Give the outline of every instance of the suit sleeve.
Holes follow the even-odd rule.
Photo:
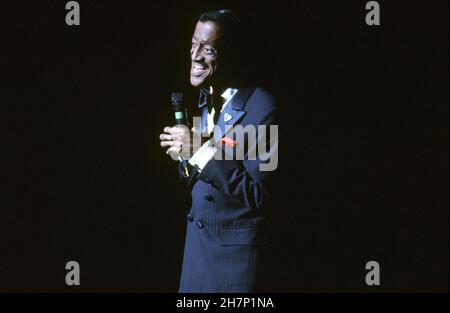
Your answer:
[[[267,152],[263,155],[256,151],[256,159],[247,159],[249,149],[258,149],[256,144],[249,146],[244,160],[219,160],[213,159],[209,161],[198,176],[199,179],[211,184],[227,196],[240,202],[242,206],[260,208],[269,194],[269,190],[268,186],[275,169],[269,170],[261,170],[261,166],[264,166],[264,163],[277,162],[278,156],[278,132],[274,133],[268,125],[277,125],[277,110],[273,109],[264,116],[255,126],[260,125],[267,125],[265,134],[260,133],[256,133],[258,145],[264,144]]]

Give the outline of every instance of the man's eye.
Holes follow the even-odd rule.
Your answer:
[[[197,45],[195,42],[192,42],[191,45],[194,49]]]
[[[215,54],[215,50],[214,49],[205,47],[204,49],[205,53],[207,53],[209,55],[213,55]]]

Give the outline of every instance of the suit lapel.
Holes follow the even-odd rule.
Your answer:
[[[216,126],[220,129],[220,133],[214,132],[214,139],[216,143],[231,130],[234,126],[237,123],[243,118],[246,113],[245,109],[245,105],[249,97],[253,92],[255,88],[246,88],[244,89],[239,89],[221,113],[218,119]]]

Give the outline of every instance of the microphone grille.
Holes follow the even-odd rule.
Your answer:
[[[173,105],[174,104],[180,104],[182,102],[183,98],[183,93],[181,92],[174,92],[171,97]]]

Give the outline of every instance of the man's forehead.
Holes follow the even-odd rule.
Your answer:
[[[217,24],[213,22],[207,21],[206,22],[198,21],[193,35],[193,38],[198,41],[208,43],[213,43],[217,41],[220,37],[222,31],[220,26]]]

